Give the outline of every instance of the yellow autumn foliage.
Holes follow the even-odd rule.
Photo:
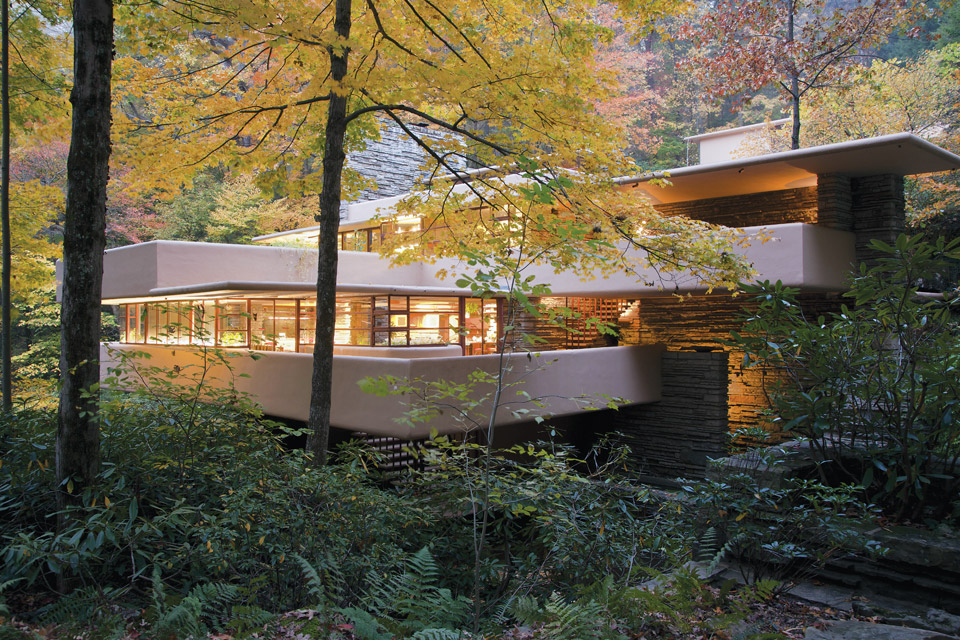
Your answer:
[[[641,172],[621,151],[625,134],[620,124],[602,116],[594,106],[617,92],[617,74],[597,63],[596,48],[612,38],[611,31],[599,23],[592,0],[545,0],[534,5],[516,0],[465,0],[454,5],[427,0],[353,0],[349,39],[335,35],[333,3],[292,0],[221,0],[201,4],[118,7],[118,23],[124,25],[123,54],[116,63],[115,158],[126,169],[129,188],[144,193],[171,193],[188,184],[195,170],[215,163],[237,173],[255,174],[260,188],[299,197],[319,193],[328,101],[332,95],[348,96],[346,153],[359,149],[388,123],[401,128],[424,149],[431,190],[407,205],[451,230],[446,248],[432,247],[433,255],[446,255],[468,246],[501,253],[516,245],[518,224],[480,232],[469,216],[456,213],[474,207],[493,209],[497,215],[540,215],[542,207],[516,206],[525,198],[521,183],[505,177],[517,170],[516,158],[528,158],[550,175],[562,172],[568,184],[555,194],[558,209],[568,213],[565,224],[538,222],[530,253],[559,266],[592,263],[586,268],[623,269],[620,247],[626,241],[648,250],[651,263],[664,270],[691,268],[714,285],[730,285],[748,271],[731,257],[736,238],[723,230],[679,219],[662,220],[649,204],[616,187],[611,178]],[[610,3],[630,30],[643,34],[659,18],[682,8],[680,0],[622,0]],[[331,75],[331,52],[349,50],[346,77],[336,84]],[[450,194],[448,185],[466,181],[463,165],[487,170],[470,176],[466,193]],[[344,169],[345,198],[364,186],[359,177]],[[441,135],[421,136],[424,126]]]

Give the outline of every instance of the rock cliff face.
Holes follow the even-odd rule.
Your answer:
[[[424,170],[425,151],[394,123],[382,123],[380,141],[369,141],[365,150],[348,154],[346,165],[348,169],[358,172],[362,177],[376,182],[376,187],[362,190],[351,202],[361,202],[399,195],[411,191],[418,182],[430,178],[429,172]],[[442,132],[419,125],[408,125],[411,130],[428,141],[439,139],[444,135]],[[449,158],[448,162],[458,170],[467,170],[466,161],[461,158]],[[441,170],[440,176],[448,172]],[[341,217],[346,212],[341,209]]]

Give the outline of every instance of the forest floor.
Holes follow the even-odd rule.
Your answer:
[[[726,612],[719,608],[696,608],[677,617],[664,615],[662,620],[644,629],[615,629],[626,637],[651,640],[684,640],[748,638],[752,637],[802,639],[808,628],[824,628],[829,621],[852,620],[875,622],[873,618],[857,616],[850,611],[807,603],[786,595],[750,605],[743,619],[731,627],[719,629],[717,622]],[[284,614],[261,629],[240,634],[222,632],[207,635],[208,640],[232,640],[236,638],[256,638],[262,640],[310,640],[314,639],[359,640],[364,639],[347,619],[337,614],[325,617],[322,612],[311,609],[302,609]],[[4,621],[0,618],[0,640],[40,640],[93,639],[102,637],[103,630],[95,627],[80,630],[74,625],[55,625],[25,622],[15,617]],[[556,630],[538,626],[528,627],[514,626],[493,635],[489,633],[471,637],[493,640],[533,640],[557,637]],[[126,632],[112,637],[122,640],[137,640],[150,638],[149,625],[141,620],[142,612],[128,611],[123,614],[127,619]]]

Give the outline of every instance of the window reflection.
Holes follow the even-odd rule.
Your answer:
[[[126,343],[184,345],[215,345],[269,351],[311,353],[314,348],[316,329],[316,299],[255,298],[139,303],[119,305],[120,341]],[[334,344],[342,346],[413,346],[462,344],[467,355],[494,353],[497,346],[499,304],[497,300],[443,296],[370,295],[344,294],[337,296]]]
[[[297,304],[295,300],[252,300],[250,304],[250,317],[251,347],[257,350],[274,351],[297,351]]]
[[[411,297],[409,305],[409,330],[410,343],[414,345],[449,344],[459,342],[459,298],[439,297]]]
[[[344,345],[367,346],[371,345],[371,314],[372,304],[370,296],[338,296],[336,303],[336,318],[334,340],[334,345]]]
[[[463,331],[464,339],[464,355],[477,355],[497,352],[498,326],[498,301],[494,299],[465,298],[464,325]]]
[[[249,346],[248,325],[249,316],[248,311],[248,303],[244,301],[227,301],[221,300],[217,306],[217,327],[216,340],[217,344],[225,346]]]
[[[297,351],[304,353],[312,353],[314,349],[316,330],[316,300],[301,300],[298,304],[299,308],[298,317],[298,342]]]

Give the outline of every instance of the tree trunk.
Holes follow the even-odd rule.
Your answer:
[[[309,434],[307,448],[315,466],[326,464],[329,441],[332,394],[333,354],[338,253],[338,234],[341,197],[341,177],[345,160],[344,143],[347,122],[346,118],[347,96],[333,92],[328,105],[323,164],[322,190],[320,196],[318,221],[320,225],[317,288],[316,328],[310,408],[308,423]],[[330,47],[331,71],[335,91],[346,75],[349,50],[345,46],[351,27],[351,0],[336,0],[334,29],[345,47],[341,49]]]
[[[791,146],[791,150],[800,149],[800,144],[799,140],[801,120],[800,119],[800,100],[799,77],[794,61],[790,61],[791,66],[790,77],[790,92],[792,104],[792,123]],[[792,44],[795,39],[794,32],[795,26],[796,4],[792,0],[788,5],[786,42]]]
[[[5,413],[12,410],[12,360],[11,280],[12,258],[9,200],[10,126],[9,101],[9,0],[1,0],[0,21],[2,25],[2,43],[0,43],[0,94],[0,110],[2,110],[2,132],[0,165],[0,232],[2,232],[2,278],[0,284],[2,295],[0,302],[0,357],[2,364],[2,408]]]
[[[98,418],[99,346],[102,272],[105,242],[106,190],[109,170],[111,109],[111,70],[113,51],[113,8],[111,0],[75,0],[73,7],[74,47],[74,86],[69,97],[73,106],[71,138],[67,169],[67,191],[63,254],[61,385],[56,451],[57,499],[61,510],[71,499],[65,484],[69,478],[77,485],[93,482],[99,467],[99,429]]]
[[[800,106],[799,83],[795,75],[791,80],[792,102],[792,111],[793,109],[792,119],[791,149],[795,150],[800,148],[800,137],[801,119]]]

